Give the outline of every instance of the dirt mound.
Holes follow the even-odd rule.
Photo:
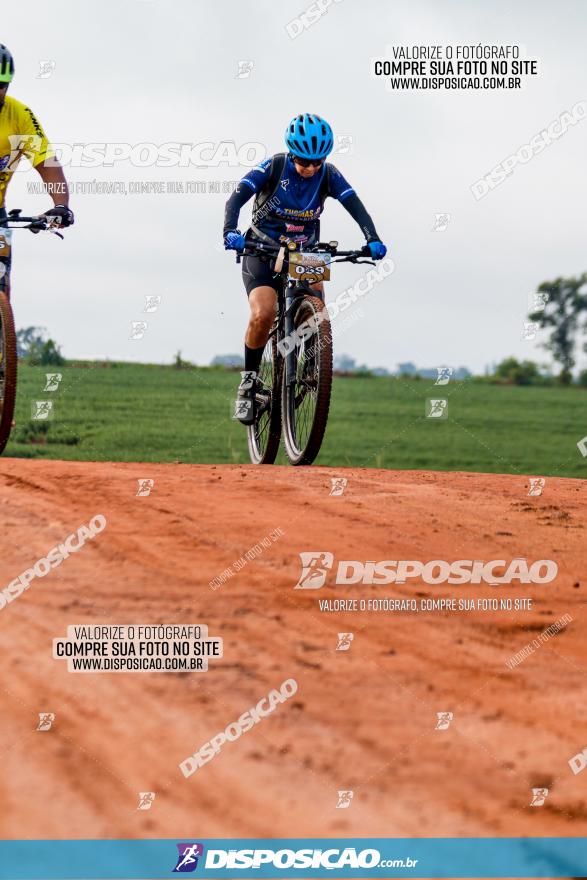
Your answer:
[[[83,463],[1,460],[1,588],[99,513],[107,519],[106,529],[0,609],[2,752],[0,756],[1,834],[2,838],[238,837],[587,835],[585,777],[571,773],[568,760],[584,748],[586,641],[582,636],[586,594],[585,486],[580,480],[548,479],[540,497],[528,496],[528,477],[347,469]],[[65,662],[52,660],[52,638],[64,636],[68,624],[204,623],[224,640],[224,657],[204,673],[68,673]],[[336,560],[556,560],[560,571],[553,583],[504,586],[412,583],[335,586],[331,575],[322,590],[293,589],[301,574],[300,552],[331,552]],[[318,605],[323,599],[496,598],[532,597],[531,611],[325,611]],[[187,779],[177,766],[286,679],[298,682],[298,692]],[[572,619],[559,635],[542,637],[543,630],[566,614]],[[543,806],[530,808],[533,787],[550,789]],[[36,731],[39,713],[55,713],[50,731]],[[354,791],[351,807],[337,810],[338,791]],[[150,810],[138,810],[139,792],[156,793]],[[340,631],[355,634],[348,651],[336,650]],[[331,495],[333,477],[348,480],[342,495]],[[441,712],[453,712],[446,729],[436,729]]]

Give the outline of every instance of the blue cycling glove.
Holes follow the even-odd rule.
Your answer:
[[[224,238],[224,245],[226,250],[242,250],[245,246],[245,236],[241,234],[238,230],[227,232]]]
[[[373,259],[378,260],[384,258],[387,252],[387,248],[382,242],[378,241],[373,241],[368,243],[369,250]]]

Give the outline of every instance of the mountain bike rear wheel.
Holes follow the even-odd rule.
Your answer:
[[[259,387],[256,393],[256,414],[255,423],[248,427],[248,444],[250,459],[253,464],[273,464],[278,452],[281,434],[280,389],[281,376],[283,361],[277,349],[276,337],[274,333],[266,345],[258,375]]]
[[[313,329],[310,335],[305,330],[302,335],[308,337],[297,342],[294,355],[296,367],[294,384],[288,386],[283,380],[282,389],[282,416],[286,454],[292,465],[311,465],[319,452],[326,428],[329,410],[332,384],[332,338],[331,327],[326,307],[320,298],[308,295],[303,299],[296,313],[294,322],[296,330],[308,321]]]
[[[14,321],[11,305],[5,293],[0,291],[0,454],[4,451],[10,435],[13,419],[16,395],[17,369],[17,351]]]

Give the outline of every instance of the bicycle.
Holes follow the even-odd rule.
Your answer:
[[[333,263],[346,262],[373,265],[368,246],[352,251],[338,251],[338,242],[331,240],[298,250],[295,241],[282,244],[248,243],[236,256],[237,263],[246,255],[275,257],[274,271],[279,277],[276,319],[266,344],[257,380],[255,422],[248,427],[248,450],[253,464],[273,464],[278,452],[282,431],[286,455],[291,465],[311,465],[318,455],[325,433],[329,412],[332,382],[332,334],[328,312],[320,292],[312,289],[310,283],[330,280],[330,267]]]
[[[0,454],[2,454],[7,444],[13,424],[17,382],[17,350],[15,326],[13,313],[9,298],[4,291],[0,291]],[[63,238],[54,220],[43,216],[25,217],[21,216],[21,209],[12,209],[5,219],[0,221],[0,266],[2,266],[2,251],[10,247],[1,230],[13,228],[24,228],[36,233],[46,230]]]

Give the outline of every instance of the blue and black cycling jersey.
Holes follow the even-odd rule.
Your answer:
[[[244,176],[226,204],[224,228],[224,234],[237,228],[240,209],[252,196],[256,196],[252,228],[253,236],[257,230],[276,241],[288,239],[296,241],[312,243],[319,239],[319,221],[323,211],[325,198],[329,196],[335,198],[345,207],[361,228],[367,241],[379,240],[371,218],[353,188],[334,165],[327,163],[310,178],[303,178],[298,173],[291,158],[286,156],[278,181],[270,182],[271,170],[277,157],[268,158]],[[266,197],[261,205],[260,194]]]

